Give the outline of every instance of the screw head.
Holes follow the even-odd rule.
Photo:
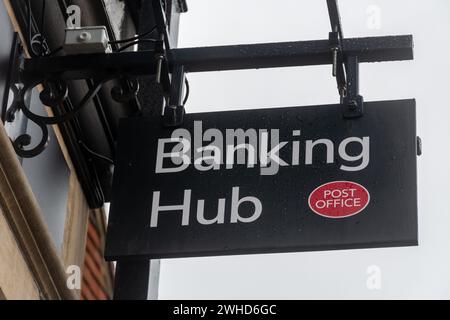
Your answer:
[[[349,107],[351,110],[355,110],[357,107],[358,106],[357,101],[353,100],[352,99],[349,103]]]
[[[81,42],[86,42],[90,40],[91,40],[92,36],[89,32],[85,31],[83,31],[83,33],[82,31],[78,37],[78,40]]]

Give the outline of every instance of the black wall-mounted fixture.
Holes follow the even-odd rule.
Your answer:
[[[80,183],[90,207],[95,208],[102,207],[104,203],[109,201],[113,169],[112,160],[115,156],[115,143],[119,119],[141,113],[139,100],[135,99],[128,102],[117,102],[111,94],[114,87],[124,87],[128,90],[133,90],[134,82],[130,83],[122,78],[118,78],[105,83],[96,95],[73,119],[57,125],[61,134]],[[91,0],[87,1],[71,0],[48,0],[45,9],[45,15],[42,15],[43,0],[37,0],[29,1],[31,10],[28,9],[28,0],[16,0],[10,2],[27,49],[33,42],[37,52],[40,45],[39,34],[44,34],[44,46],[52,53],[52,57],[62,56],[64,52],[58,49],[63,43],[68,15],[66,11],[69,6],[78,5],[82,12],[90,14],[82,14],[82,25],[89,26],[105,25],[111,40],[116,40],[113,25],[118,22],[110,20],[103,0]],[[68,89],[68,98],[53,110],[55,115],[60,116],[73,109],[74,105],[78,104],[93,86],[92,79],[67,81]],[[138,21],[134,21],[132,7],[127,3],[125,14],[120,27],[120,38],[129,38],[137,33]],[[17,78],[13,77],[9,85],[16,98],[20,96],[20,89],[26,77],[18,67],[25,57],[18,60],[12,61],[13,73]],[[35,151],[40,139],[40,134],[32,137],[23,136],[20,151]],[[17,108],[8,105],[7,95],[3,104],[5,110],[9,109],[9,114],[14,115]],[[144,1],[138,0],[129,1],[138,6]],[[28,40],[29,26],[31,26],[31,38],[35,41]],[[42,16],[47,17],[42,23]],[[16,107],[19,99],[15,99]],[[28,22],[31,15],[31,24]],[[112,47],[118,48],[119,44]],[[151,18],[151,13],[147,16]],[[30,145],[26,146],[29,141]]]

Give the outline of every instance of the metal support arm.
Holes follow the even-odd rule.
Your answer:
[[[185,111],[181,103],[185,74],[189,72],[201,72],[302,66],[332,64],[334,68],[342,101],[349,109],[343,113],[345,118],[354,118],[362,115],[363,107],[363,98],[358,93],[358,63],[409,60],[413,60],[413,37],[409,35],[345,39],[340,39],[337,31],[330,34],[330,38],[335,39],[337,52],[330,49],[330,40],[306,41],[193,48],[172,49],[166,50],[166,59],[162,65],[161,83],[169,102],[164,111],[164,123],[168,126],[179,126],[182,122]],[[126,52],[107,54],[91,54],[72,56],[33,58],[25,61],[23,74],[34,79],[49,79],[70,80],[94,78],[134,77],[144,75],[156,76],[158,68],[154,50]],[[336,26],[334,30],[342,30]],[[331,49],[335,48],[331,42]]]
[[[186,72],[201,72],[286,67],[320,65],[331,65],[333,61],[328,40],[288,42],[274,43],[193,48],[171,49],[169,55],[169,71],[173,73],[173,67],[177,65],[183,65]],[[110,54],[89,54],[73,56],[50,57],[27,59],[24,65],[24,73],[36,77],[44,78],[52,75],[65,80],[72,80],[98,77],[103,74],[108,77],[154,75],[156,70],[155,53],[151,50],[146,51],[114,53]],[[413,38],[410,34],[400,36],[392,36],[343,39],[342,44],[343,55],[357,56],[360,63],[409,60],[413,60]]]
[[[363,97],[359,93],[359,62],[357,56],[348,56],[345,62],[347,78],[346,93],[345,97],[343,99],[343,110],[344,118],[350,119],[359,117],[363,115],[364,107],[364,101]]]

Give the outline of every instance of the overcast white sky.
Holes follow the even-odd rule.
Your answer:
[[[448,203],[450,174],[450,108],[448,102],[450,63],[450,0],[341,0],[340,5],[345,37],[413,34],[415,42],[415,61],[374,64],[362,64],[361,69],[361,92],[366,101],[416,98],[418,107],[418,132],[424,142],[424,154],[419,160],[419,217],[420,247],[408,248],[324,252],[168,260],[162,262],[159,294],[161,299],[331,299],[450,298],[450,212]],[[326,39],[330,28],[325,0],[188,0],[189,12],[182,16],[179,47]],[[191,94],[187,107],[188,112],[198,112],[252,108],[295,106],[337,103],[338,99],[335,80],[331,76],[330,66],[280,69],[196,74],[189,75]],[[381,270],[381,290],[369,290],[366,285],[368,266],[377,265]],[[381,29],[368,28],[368,7],[375,5],[381,9]]]

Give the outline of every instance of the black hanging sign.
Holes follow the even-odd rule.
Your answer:
[[[111,260],[130,258],[165,258],[366,248],[417,245],[417,197],[416,164],[417,151],[415,100],[365,102],[364,117],[350,120],[343,119],[342,105],[333,105],[191,114],[186,115],[182,127],[176,129],[163,127],[160,119],[130,118],[121,120],[120,132],[107,239],[106,256]]]

